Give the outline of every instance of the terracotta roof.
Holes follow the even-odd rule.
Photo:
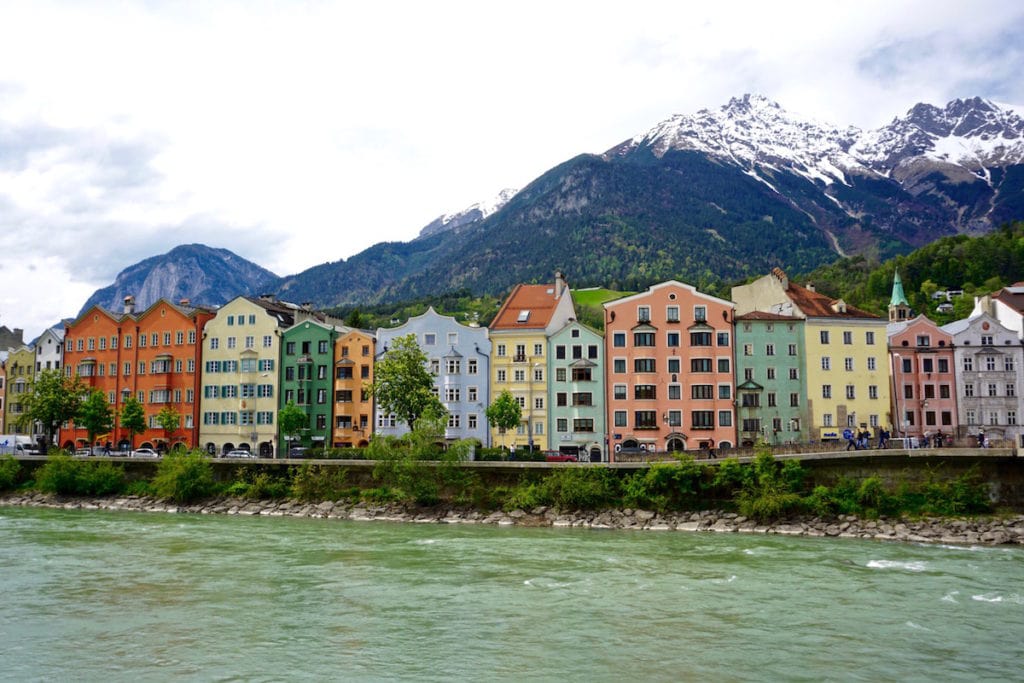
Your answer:
[[[997,300],[1003,303],[1019,313],[1024,313],[1024,287],[1019,282],[1010,287],[1001,289],[991,296],[993,300]]]
[[[768,312],[756,311],[752,311],[738,316],[735,319],[739,321],[746,320],[783,321],[793,322],[802,320],[801,318]]]
[[[503,304],[490,326],[490,330],[537,329],[544,329],[550,321],[558,302],[555,293],[555,287],[551,284],[539,284],[535,285],[517,284]],[[528,310],[528,315],[523,313]]]
[[[840,312],[837,305],[841,300],[832,298],[799,285],[789,283],[787,293],[792,302],[808,317],[817,317],[879,319],[881,317],[848,304],[845,305],[845,312]]]

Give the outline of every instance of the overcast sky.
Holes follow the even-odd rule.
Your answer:
[[[521,188],[546,170],[579,153],[599,153],[673,115],[717,107],[746,92],[765,94],[790,111],[833,123],[877,128],[921,101],[942,105],[956,97],[978,96],[1024,105],[1024,4],[1015,1],[831,2],[637,2],[479,2],[158,2],[0,2],[0,325],[25,328],[27,341],[62,317],[74,316],[93,290],[111,283],[119,271],[142,259],[191,241],[228,249],[281,275],[350,256],[379,241],[409,241],[434,217],[492,197],[505,187]]]

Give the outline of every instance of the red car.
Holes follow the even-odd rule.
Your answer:
[[[545,451],[544,453],[546,462],[577,462],[579,458],[575,455],[563,453],[559,451]]]

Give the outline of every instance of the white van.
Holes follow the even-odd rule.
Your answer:
[[[0,455],[4,454],[13,455],[27,455],[36,453],[36,446],[29,435],[13,434],[7,435],[0,435]]]

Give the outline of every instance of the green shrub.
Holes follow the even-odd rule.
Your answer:
[[[254,474],[248,484],[248,488],[245,493],[245,497],[258,500],[273,499],[279,499],[287,497],[290,491],[290,482],[272,476],[269,472],[263,471]]]
[[[187,452],[173,452],[168,454],[159,462],[156,475],[153,481],[153,488],[159,497],[182,503],[195,501],[209,496],[215,490],[215,484],[212,467],[208,458],[203,451],[195,450]]]
[[[627,506],[661,511],[691,507],[698,501],[697,497],[703,477],[703,468],[694,462],[691,456],[685,456],[680,458],[678,463],[654,463],[648,469],[639,471],[626,478],[622,485],[623,503]]]
[[[0,456],[0,491],[6,491],[15,487],[21,468],[20,462],[11,455]]]
[[[349,490],[346,486],[346,473],[341,467],[320,465],[312,463],[305,463],[292,470],[291,495],[299,500],[310,502],[315,501],[338,500],[348,495]]]
[[[123,467],[106,461],[98,463],[75,459],[62,452],[48,457],[47,462],[36,471],[35,479],[37,488],[43,491],[63,495],[107,495],[123,491],[126,479]]]
[[[151,482],[146,480],[138,480],[128,483],[125,487],[124,494],[142,497],[148,497],[155,496],[155,490]]]
[[[517,509],[525,510],[529,510],[538,506],[549,504],[550,500],[543,486],[535,482],[523,481],[518,485],[509,490],[506,495],[502,506],[504,510],[509,511]]]
[[[379,504],[384,504],[398,502],[404,499],[404,493],[392,489],[386,486],[376,488],[362,489],[360,493],[363,500],[370,503]]]

